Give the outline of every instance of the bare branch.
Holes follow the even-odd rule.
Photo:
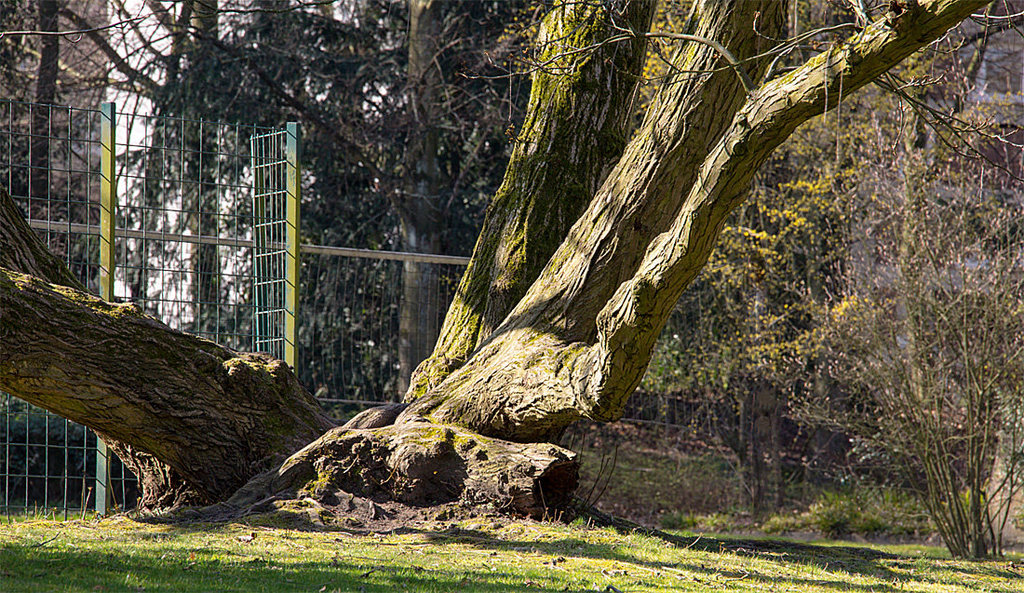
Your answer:
[[[153,91],[159,88],[158,84],[152,79],[133,67],[126,58],[118,53],[99,32],[109,27],[93,27],[86,19],[70,9],[66,7],[61,9],[60,14],[76,25],[80,26],[93,43],[110,59],[115,68],[127,76],[130,81],[141,83],[147,90]],[[142,19],[133,19],[137,21]]]
[[[0,31],[0,40],[6,36],[57,36],[80,37],[86,34],[94,33],[115,28],[122,28],[127,25],[136,22],[145,20],[149,18],[148,16],[141,16],[122,20],[108,25],[91,27],[73,30],[59,31],[30,30],[12,31]]]

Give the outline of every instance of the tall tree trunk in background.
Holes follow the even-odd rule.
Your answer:
[[[191,232],[200,235],[217,236],[220,232],[220,207],[216,173],[219,169],[217,162],[221,151],[216,142],[224,140],[209,125],[203,123],[202,106],[198,111],[194,106],[182,105],[176,110],[180,113],[189,113],[194,122],[184,124],[186,137],[181,139],[185,153],[184,165],[186,169],[184,180],[192,186],[180,188],[186,195],[193,194],[195,211],[191,215]],[[193,288],[198,305],[195,315],[195,331],[206,336],[219,335],[221,318],[219,314],[222,277],[217,245],[203,243],[196,247],[195,259],[196,281]],[[209,68],[213,55],[213,43],[219,36],[218,0],[196,0],[191,2],[191,26],[194,31],[187,52],[190,70],[200,72]]]
[[[438,128],[442,75],[438,61],[442,43],[441,34],[446,3],[442,0],[409,0],[408,62],[407,66],[409,126],[406,148],[406,181],[404,194],[393,196],[393,202],[399,215],[404,251],[415,253],[440,253],[443,219],[440,191],[444,185],[438,161]],[[402,297],[399,316],[399,356],[400,376],[398,391],[403,394],[407,389],[413,369],[429,354],[436,340],[440,315],[439,288],[437,268],[434,264],[405,261],[402,267]]]
[[[772,55],[759,57],[782,37],[785,0],[707,0],[698,6],[693,33],[708,42],[690,42],[677,53],[674,72],[662,87],[637,132],[625,142],[620,158],[579,158],[579,151],[620,150],[610,141],[573,146],[574,133],[608,129],[608,110],[590,110],[586,101],[628,101],[630,84],[597,86],[577,47],[595,21],[623,25],[625,16],[650,9],[646,1],[597,2],[598,20],[573,20],[581,3],[568,1],[553,10],[544,26],[557,44],[548,65],[567,65],[566,80],[584,80],[582,88],[552,86],[552,96],[532,95],[522,142],[490,213],[462,289],[464,300],[451,308],[448,344],[460,344],[446,363],[442,344],[406,404],[368,411],[344,427],[328,431],[277,468],[253,480],[233,497],[232,508],[258,505],[274,496],[305,496],[336,507],[345,492],[420,503],[462,499],[532,513],[566,502],[576,480],[573,454],[548,443],[579,417],[605,422],[618,419],[647,366],[656,339],[680,295],[704,265],[727,215],[743,201],[754,173],[798,125],[830,108],[985,4],[987,0],[892,2],[889,15],[782,76],[760,81]],[[104,304],[74,291],[5,269],[0,274],[0,388],[134,446],[190,477],[211,498],[221,497],[264,458],[279,454],[328,425],[285,367],[176,333],[124,306]],[[605,25],[628,49],[643,38],[646,24],[631,31]],[[516,192],[529,187],[550,187],[537,203]],[[739,59],[743,73],[728,66],[717,45]],[[577,174],[581,164],[610,171]],[[564,133],[569,145],[550,142]]]
[[[59,37],[55,35],[45,35],[40,37],[40,47],[34,98],[35,105],[31,107],[32,119],[31,123],[32,137],[30,144],[30,196],[34,198],[47,198],[51,189],[48,185],[49,176],[50,150],[49,142],[51,115],[51,106],[55,103],[57,95],[57,83],[59,64]],[[40,31],[56,32],[58,28],[58,0],[38,0],[37,26]]]

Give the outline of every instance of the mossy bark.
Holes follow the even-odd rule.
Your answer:
[[[141,480],[143,508],[160,508],[209,503],[224,499],[257,473],[298,449],[334,425],[283,363],[254,355],[237,353],[208,341],[172,330],[129,305],[110,304],[88,294],[63,263],[47,251],[32,231],[5,189],[0,188],[0,389],[93,429]]]
[[[0,388],[24,400],[89,427],[110,440],[126,444],[112,447],[118,452],[133,451],[153,457],[170,468],[187,483],[190,503],[222,501],[248,480],[312,440],[334,425],[283,362],[255,354],[239,353],[194,336],[178,332],[145,315],[134,306],[108,303],[78,290],[50,284],[36,278],[0,268]],[[180,489],[160,468],[152,479],[147,477],[147,461],[141,460],[132,468],[140,472],[144,488],[159,488],[161,484]],[[146,491],[146,500],[167,502],[166,492]]]
[[[330,431],[292,456],[279,467],[254,479],[229,500],[203,512],[207,518],[233,517],[273,509],[273,502],[298,498],[310,498],[342,515],[351,509],[353,496],[375,502],[396,502],[422,507],[458,501],[471,505],[489,505],[497,510],[541,519],[547,513],[567,507],[578,481],[575,453],[550,444],[519,444],[485,437],[459,428],[425,423],[413,423],[370,430],[339,428]]]
[[[405,400],[413,401],[437,385],[462,364],[487,339],[533,283],[619,157],[629,137],[635,112],[633,101],[646,49],[645,37],[654,11],[655,0],[616,0],[612,2],[559,2],[543,20],[537,40],[539,68],[531,76],[532,86],[526,117],[521,129],[515,132],[515,146],[503,182],[490,204],[470,263],[460,282],[433,352],[415,371]],[[623,30],[636,31],[638,36],[623,38]],[[600,46],[615,36],[621,39]]]

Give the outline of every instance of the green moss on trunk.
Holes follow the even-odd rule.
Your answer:
[[[632,99],[647,47],[642,35],[583,52],[572,51],[593,46],[629,28],[644,34],[650,25],[654,0],[636,0],[606,3],[562,2],[547,15],[539,32],[537,60],[547,65],[533,74],[528,111],[503,182],[492,201],[470,263],[460,283],[434,352],[415,372],[405,400],[413,402],[460,367],[511,311],[540,273],[619,156],[631,131]]]

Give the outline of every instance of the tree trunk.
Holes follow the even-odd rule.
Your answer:
[[[655,0],[616,1],[607,3],[560,2],[542,22],[537,41],[538,61],[548,65],[533,72],[528,110],[502,184],[490,204],[470,262],[460,282],[432,354],[416,370],[405,400],[413,401],[437,385],[462,364],[488,338],[532,284],[620,156],[629,136],[636,106],[633,101],[647,46],[643,34],[648,30],[654,10]],[[609,39],[622,33],[622,28],[638,32],[637,36],[608,44]],[[596,46],[594,50],[579,52],[574,50]]]
[[[34,102],[38,104],[31,107],[32,127],[32,137],[30,143],[30,197],[46,199],[50,191],[48,184],[49,179],[51,107],[56,100],[59,59],[59,37],[55,35],[45,35],[40,37],[40,46]],[[40,31],[54,32],[58,31],[58,11],[57,0],[38,0],[37,25]]]
[[[408,100],[410,120],[406,150],[406,189],[404,195],[394,196],[393,201],[400,220],[404,251],[417,253],[440,253],[443,218],[441,199],[442,175],[438,161],[440,91],[442,82],[439,59],[442,50],[443,0],[409,0],[408,65],[407,70],[409,95]],[[428,356],[437,338],[440,309],[438,280],[436,265],[420,262],[403,262],[402,283],[402,297],[399,314],[399,393],[407,391],[412,370]]]
[[[84,288],[35,236],[5,189],[0,190],[0,389],[93,429],[139,478],[143,490],[142,509],[169,508],[226,501],[247,482],[253,481],[218,512],[248,513],[266,497],[312,496],[335,507],[345,492],[355,496],[422,505],[456,501],[493,503],[497,508],[540,518],[547,507],[560,508],[567,504],[578,480],[574,453],[552,445],[517,444],[481,437],[453,427],[417,424],[366,430],[391,423],[396,414],[376,409],[339,429],[324,433],[334,425],[283,362],[256,354],[239,353],[173,329],[141,313],[134,305],[109,304],[84,292]],[[317,439],[280,467],[285,457]]]
[[[0,271],[0,389],[96,429],[103,436],[126,444],[121,450],[167,467],[204,501],[236,500],[218,509],[236,513],[259,508],[260,502],[284,496],[310,496],[329,506],[349,495],[425,504],[459,498],[529,513],[566,500],[576,482],[573,454],[542,442],[556,439],[570,422],[582,417],[605,421],[617,419],[647,366],[655,340],[678,297],[703,266],[726,216],[742,201],[755,170],[799,124],[829,108],[985,4],[987,0],[893,2],[888,16],[783,76],[761,81],[785,22],[782,0],[708,0],[697,7],[695,30],[675,58],[675,70],[607,176],[599,170],[617,159],[600,151],[619,152],[611,138],[626,138],[630,78],[609,65],[638,58],[651,5],[643,1],[601,3],[593,20],[575,20],[583,3],[569,2],[555,8],[543,26],[553,43],[544,67],[569,66],[545,97],[543,76],[532,97],[524,133],[446,324],[445,337],[409,392],[410,403],[367,412],[340,429],[323,434],[332,425],[282,362],[232,351],[170,329],[129,306],[105,303],[76,290],[6,269]],[[38,252],[26,227],[3,237],[5,248],[24,262]],[[619,25],[598,34],[593,56],[605,56],[600,64],[581,59],[593,25],[605,18]],[[324,434],[285,462],[240,488],[261,469]],[[589,136],[588,144],[573,144],[575,138],[597,130],[612,136]],[[623,54],[603,55],[617,42]],[[151,469],[153,485],[168,482]]]
[[[428,415],[436,420],[468,426],[486,434],[527,441],[553,439],[572,422],[584,416],[603,421],[617,419],[628,396],[639,381],[664,319],[677,298],[660,303],[663,318],[630,337],[630,352],[615,352],[598,342],[598,317],[618,287],[633,275],[648,243],[658,234],[666,230],[679,211],[684,193],[693,185],[702,163],[746,98],[742,82],[733,70],[719,67],[724,60],[713,46],[693,43],[678,53],[674,75],[662,88],[643,123],[616,164],[531,287],[470,361],[407,411],[407,416]],[[695,35],[721,43],[741,61],[767,49],[768,38],[781,38],[781,5],[777,2],[709,2],[700,8]],[[755,73],[768,65],[765,59],[753,64]],[[617,367],[601,373],[599,360]],[[758,14],[760,34],[749,27]],[[613,363],[606,353],[630,360]],[[576,124],[593,128],[587,121]]]
[[[140,312],[132,305],[111,304],[76,290],[46,283],[37,278],[5,270],[0,277],[4,323],[0,333],[0,372],[3,389],[27,401],[96,430],[99,434],[127,444],[166,463],[194,490],[200,501],[209,502],[223,499],[254,475],[315,438],[332,425],[282,362],[253,354],[236,353],[200,338],[174,331]],[[146,492],[150,499],[163,499],[162,492]]]

